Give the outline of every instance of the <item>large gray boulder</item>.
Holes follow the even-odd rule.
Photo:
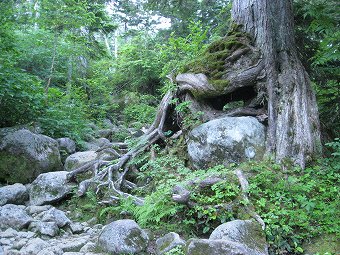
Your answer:
[[[223,224],[217,227],[211,234],[209,240],[225,240],[242,244],[246,248],[247,254],[256,255],[268,255],[267,246],[265,235],[262,229],[260,224],[254,221],[248,220],[235,220]]]
[[[15,229],[22,229],[28,226],[33,220],[33,218],[28,215],[24,209],[24,206],[9,204],[8,204],[1,207],[0,208],[0,229],[12,228]]]
[[[94,150],[79,152],[75,153],[67,157],[65,163],[64,167],[66,171],[71,171],[80,167],[94,160],[107,160],[107,161],[116,159],[121,156],[112,148],[110,148],[111,144],[108,148],[104,148],[99,150],[100,151],[92,151]]]
[[[7,129],[2,132],[0,143],[0,181],[3,181],[11,183],[29,183],[41,173],[62,170],[62,165],[57,141],[49,137],[42,135],[33,133],[26,129],[16,130]]]
[[[255,117],[225,117],[218,119],[214,119],[195,128],[189,133],[188,152],[190,158],[195,168],[205,168],[213,166],[217,164],[222,164],[227,165],[231,163],[237,163],[252,159],[261,159],[265,151],[265,128]]]
[[[254,255],[252,254],[247,252],[247,250],[245,246],[239,243],[225,240],[220,240],[198,239],[190,239],[187,243],[186,250],[185,254],[188,255]]]
[[[20,183],[16,183],[16,184],[5,186],[0,188],[0,206],[7,204],[24,204],[28,199],[28,193],[27,189],[24,185]]]
[[[67,157],[65,163],[64,167],[66,171],[70,171],[78,168],[89,162],[94,160],[97,158],[98,154],[96,151],[84,151],[82,152],[78,152],[71,155]]]
[[[68,171],[60,171],[56,172],[45,173],[40,175],[32,182],[29,192],[30,205],[38,205],[51,204],[55,202],[59,201],[68,195],[72,190],[72,185],[68,183],[67,177]]]
[[[131,220],[117,220],[104,227],[98,239],[98,246],[105,252],[112,254],[138,254],[146,249],[148,244],[149,239],[145,231],[141,229],[135,221]]]

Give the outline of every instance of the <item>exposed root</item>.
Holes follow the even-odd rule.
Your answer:
[[[245,206],[247,213],[253,217],[262,227],[263,231],[265,228],[265,224],[263,220],[255,211],[254,207],[251,203],[248,197],[247,193],[249,186],[248,180],[246,178],[242,171],[243,170],[238,169],[234,171],[236,172],[235,173],[238,178],[239,182],[241,186],[242,195],[247,205],[248,206]]]
[[[77,175],[91,171],[93,174],[92,178],[80,182],[77,192],[78,196],[83,196],[91,186],[96,186],[96,194],[104,187],[108,187],[115,195],[127,198],[127,197],[131,197],[136,204],[142,205],[144,201],[142,199],[121,191],[124,182],[130,189],[137,187],[136,185],[130,182],[126,181],[126,176],[130,169],[128,162],[157,142],[160,139],[165,139],[164,130],[164,126],[170,104],[174,94],[169,92],[164,97],[158,111],[154,122],[146,133],[140,139],[137,145],[118,159],[118,162],[111,161],[95,160],[91,161],[69,173],[67,177],[70,180],[74,180]]]

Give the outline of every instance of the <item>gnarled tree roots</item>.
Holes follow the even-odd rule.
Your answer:
[[[128,163],[138,155],[160,140],[166,141],[170,138],[177,139],[182,133],[181,122],[185,117],[182,112],[176,112],[174,102],[178,103],[188,101],[190,101],[189,108],[191,114],[203,113],[200,117],[202,122],[224,116],[255,116],[261,121],[265,120],[267,115],[264,106],[265,96],[265,92],[263,88],[263,80],[265,76],[263,72],[264,65],[259,52],[246,40],[242,37],[241,47],[237,47],[230,51],[229,55],[225,56],[223,65],[224,73],[220,80],[215,81],[208,78],[209,74],[198,73],[200,74],[190,73],[180,74],[175,78],[171,76],[167,77],[172,81],[177,83],[177,90],[168,92],[163,98],[161,102],[154,121],[146,133],[140,139],[136,146],[123,155],[117,161],[112,161],[94,160],[74,170],[68,174],[69,180],[75,179],[78,174],[92,172],[92,177],[79,183],[78,195],[83,196],[90,187],[96,187],[97,192],[104,187],[108,187],[113,193],[110,199],[102,202],[107,203],[115,202],[121,197],[131,197],[136,204],[143,204],[143,199],[131,195],[121,190],[130,190],[136,187],[136,185],[126,180],[127,174],[132,166]],[[230,110],[225,110],[223,106],[234,101],[243,101],[243,106],[234,108],[227,107]],[[172,137],[166,137],[167,131],[171,131],[174,133]]]

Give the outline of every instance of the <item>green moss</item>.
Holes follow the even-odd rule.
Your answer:
[[[323,254],[327,253],[332,254],[336,254],[340,251],[340,247],[339,238],[336,237],[336,235],[330,235],[326,234],[316,238],[312,239],[309,243],[304,243],[303,248],[307,254]]]
[[[215,87],[219,91],[223,92],[228,85],[229,85],[229,81],[222,78],[225,73],[225,60],[235,51],[240,48],[245,47],[245,43],[250,41],[246,34],[238,31],[238,26],[228,34],[228,35],[213,42],[208,46],[204,53],[195,59],[191,61],[185,65],[182,71],[184,73],[201,73],[205,74],[208,78],[211,85]],[[198,94],[193,96],[199,96]]]
[[[32,166],[32,162],[31,162],[21,155],[17,155],[15,156],[5,152],[0,152],[0,181],[2,181],[10,183],[27,183],[31,181],[34,177],[34,167]]]
[[[210,80],[211,85],[215,87],[218,90],[223,91],[223,89],[227,87],[229,85],[229,81],[228,80],[224,80],[221,79],[217,80]]]

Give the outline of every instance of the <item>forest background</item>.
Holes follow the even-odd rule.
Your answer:
[[[101,123],[103,119],[109,119],[114,123],[119,120],[134,124],[138,128],[152,121],[160,98],[172,86],[165,76],[178,73],[183,65],[204,51],[207,44],[225,35],[229,27],[231,2],[225,1],[212,1],[208,0],[196,1],[108,1],[62,0],[55,1],[41,0],[28,0],[26,1],[2,1],[0,5],[1,9],[0,44],[0,126],[5,127],[30,123],[40,126],[45,134],[57,138],[66,136],[75,139],[79,143],[92,131],[87,127],[90,122]],[[317,96],[322,126],[327,141],[340,136],[339,48],[339,7],[335,1],[314,0],[310,1],[294,0],[294,7],[296,35],[301,59],[311,77]]]
[[[223,0],[172,0],[168,1],[144,0],[127,1],[123,0],[7,0],[0,3],[0,128],[27,124],[40,128],[42,133],[54,138],[69,137],[75,140],[79,150],[92,133],[91,123],[101,126],[107,119],[114,124],[139,128],[152,124],[161,97],[176,86],[166,76],[180,73],[188,62],[203,53],[210,43],[224,36],[231,25],[230,18],[231,2]],[[261,162],[248,165],[255,173],[250,192],[254,206],[267,225],[266,235],[273,254],[302,254],[304,241],[326,234],[339,234],[338,212],[340,156],[340,98],[339,79],[340,7],[336,0],[294,0],[294,17],[296,41],[301,60],[310,77],[317,96],[323,139],[325,157],[304,170],[292,167],[283,173],[280,166]],[[227,189],[221,185],[215,186],[211,194],[197,194],[197,207],[188,209],[170,200],[173,184],[210,173],[228,173],[229,169],[219,166],[207,170],[193,171],[187,168],[176,154],[171,154],[172,150],[154,146],[159,158],[149,162],[149,154],[143,155],[133,163],[141,165],[139,174],[142,179],[152,177],[154,184],[150,192],[140,191],[146,201],[144,207],[136,207],[129,201],[123,201],[119,207],[104,207],[98,209],[96,197],[89,192],[83,202],[77,197],[69,202],[77,209],[81,203],[87,206],[82,215],[90,217],[99,212],[98,219],[110,217],[123,210],[129,211],[142,227],[151,226],[172,230],[178,228],[178,221],[170,222],[175,214],[183,224],[182,233],[198,235],[206,234],[223,221],[231,220],[234,216],[227,212],[217,212],[206,208],[234,198],[239,191],[235,184]],[[129,137],[129,133],[117,133],[115,139],[121,141]],[[174,145],[177,154],[181,149],[180,144]]]

